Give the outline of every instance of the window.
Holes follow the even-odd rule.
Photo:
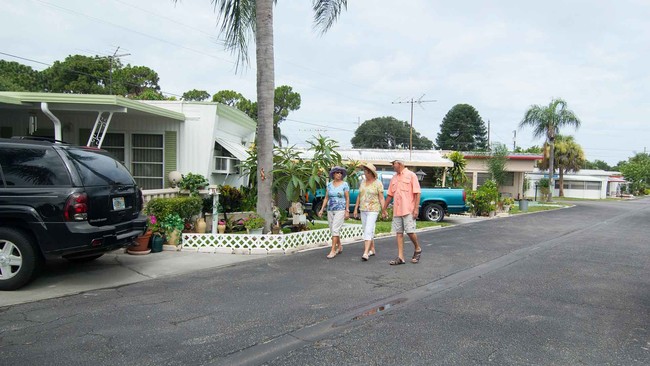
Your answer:
[[[514,186],[514,172],[506,172],[504,177],[504,181],[502,185],[503,186],[507,186],[511,187]]]
[[[587,190],[596,190],[600,191],[602,187],[602,182],[596,182],[588,181],[590,182],[585,182],[586,187],[584,188]]]
[[[76,168],[85,186],[99,186],[111,184],[133,185],[133,180],[131,175],[123,164],[116,160],[109,154],[77,148],[72,148],[64,150]]]
[[[70,185],[70,180],[68,172],[60,156],[52,148],[40,148],[36,147],[24,148],[0,148],[0,165],[4,174],[5,183],[7,188],[14,187],[49,186],[53,186]]]
[[[139,186],[143,189],[159,189],[163,187],[164,180],[163,165],[163,135],[139,134],[132,134],[132,155],[131,170],[134,177]]]
[[[491,174],[489,173],[484,173],[480,172],[478,173],[477,174],[477,188],[481,186],[488,180],[491,178]]]
[[[107,133],[104,138],[102,145],[102,149],[107,151],[117,160],[125,164],[125,134]]]
[[[602,182],[594,181],[572,181],[574,180],[569,181],[565,180],[563,183],[563,189],[568,190],[566,189],[577,190],[595,190],[600,191],[602,187]],[[559,190],[559,180],[555,180],[555,188]]]

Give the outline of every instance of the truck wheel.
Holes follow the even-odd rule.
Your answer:
[[[35,277],[41,261],[39,255],[36,251],[30,240],[26,235],[19,231],[11,228],[0,228],[0,290],[14,290],[23,286]]]
[[[441,222],[444,217],[444,212],[443,208],[439,205],[434,203],[431,203],[426,205],[422,213],[423,219],[426,221],[437,222]]]

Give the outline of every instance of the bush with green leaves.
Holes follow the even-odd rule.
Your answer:
[[[548,178],[541,178],[538,182],[538,186],[540,190],[542,199],[544,201],[548,201],[550,192],[550,179]]]
[[[168,214],[161,222],[160,226],[166,233],[170,233],[174,231],[179,231],[183,230],[184,226],[184,221],[177,213]]]
[[[198,196],[198,191],[203,188],[209,185],[208,180],[204,176],[200,174],[189,173],[181,176],[183,177],[178,184],[179,188],[184,189],[189,191],[191,196]]]
[[[488,180],[475,191],[468,192],[467,201],[471,208],[470,212],[479,216],[487,216],[492,211],[496,211],[496,204],[498,201],[498,191],[496,183],[492,180]]]
[[[201,198],[197,196],[181,196],[183,197],[161,198],[153,198],[146,204],[145,213],[150,216],[153,215],[158,219],[165,218],[171,214],[178,214],[184,221],[190,221],[192,217],[200,214],[202,208],[203,202]]]

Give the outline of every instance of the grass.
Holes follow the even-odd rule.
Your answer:
[[[528,213],[545,211],[558,209],[562,207],[567,207],[572,205],[568,204],[564,204],[560,202],[552,202],[549,204],[542,204],[531,206],[533,205],[529,205],[527,211]],[[510,210],[510,214],[520,214],[525,212],[519,210],[518,205],[513,205]]]

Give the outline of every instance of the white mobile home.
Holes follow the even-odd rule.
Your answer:
[[[169,187],[168,174],[172,172],[203,174],[212,184],[226,184],[238,186],[246,182],[236,166],[248,156],[246,149],[255,139],[256,123],[241,111],[219,103],[172,101],[136,101],[117,96],[49,93],[0,92],[0,137],[27,136],[49,137],[76,144],[100,147],[112,153],[127,166],[143,189],[157,189]]]
[[[621,194],[621,187],[627,183],[623,180],[619,172],[585,169],[563,175],[563,188],[565,197],[575,198],[598,199],[604,199],[611,196],[616,196]],[[527,193],[527,197],[540,197],[540,192],[538,186],[539,179],[548,178],[548,172],[536,170],[527,174],[530,181],[530,187]],[[553,197],[558,197],[560,184],[558,174],[554,174],[555,188],[553,192]]]

